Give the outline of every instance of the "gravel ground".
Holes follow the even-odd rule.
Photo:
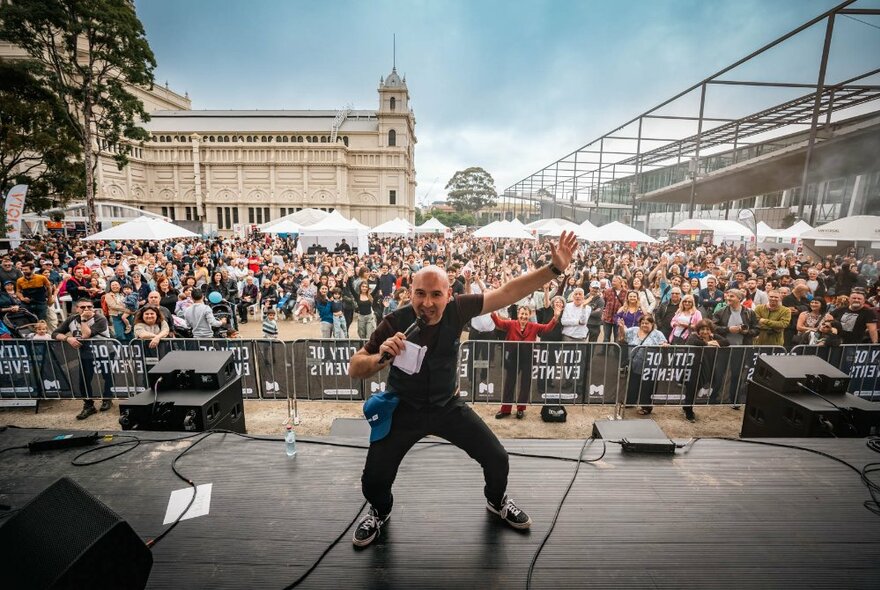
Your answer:
[[[560,424],[541,422],[539,408],[529,408],[521,421],[511,418],[495,420],[496,405],[477,404],[474,408],[500,438],[579,439],[589,435],[594,420],[608,418],[613,412],[612,406],[568,407],[568,422]],[[83,422],[75,419],[82,403],[74,400],[41,401],[39,412],[35,414],[32,409],[0,409],[0,425],[12,425],[29,428],[119,430],[117,406],[107,412],[95,414]],[[697,422],[692,424],[685,420],[680,408],[656,408],[651,416],[671,438],[688,438],[692,436],[739,436],[742,420],[742,412],[725,407],[696,408]],[[298,434],[306,436],[327,436],[334,418],[362,417],[361,404],[355,403],[310,401],[298,401],[298,412],[301,422],[296,429]],[[255,434],[280,434],[288,414],[287,401],[245,401],[245,413],[248,432]],[[279,321],[280,339],[320,338],[318,322],[307,324]],[[262,337],[259,321],[252,321],[242,326],[241,336],[247,338]],[[627,410],[626,418],[640,418],[634,410]],[[352,328],[351,333],[356,337],[356,331]]]

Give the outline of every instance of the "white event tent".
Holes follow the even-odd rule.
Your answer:
[[[689,232],[709,231],[713,232],[713,243],[718,244],[724,241],[749,241],[753,236],[752,231],[744,225],[736,221],[731,220],[701,219],[692,218],[681,221],[671,228],[670,231]]]
[[[613,221],[594,230],[588,239],[590,241],[606,241],[629,242],[655,243],[659,242],[650,236],[627,225],[617,221]]]
[[[192,232],[163,219],[145,216],[140,216],[130,221],[86,237],[84,240],[89,241],[112,240],[163,240],[175,238],[200,237]]]
[[[432,217],[424,222],[423,224],[415,227],[415,233],[420,234],[429,233],[436,234],[448,232],[450,229],[437,219]]]
[[[533,240],[536,239],[527,229],[516,226],[507,221],[495,221],[477,230],[473,234],[474,238],[523,239]]]
[[[827,245],[832,246],[837,245],[823,242],[872,242],[872,248],[880,248],[880,216],[861,215],[842,218],[812,229],[800,234],[800,239],[816,240],[816,246],[822,246]]]
[[[278,234],[298,234],[303,226],[296,223],[290,219],[283,219],[280,221],[276,221],[261,229],[261,233]]]
[[[566,220],[559,218],[550,218],[548,219],[541,219],[525,225],[525,228],[529,230],[534,231],[539,235],[543,235],[556,230],[560,224],[571,223]]]
[[[398,217],[381,224],[371,229],[370,233],[381,235],[386,235],[407,236],[413,234],[413,227],[405,220]]]
[[[314,224],[301,227],[299,234],[300,242],[305,249],[317,244],[330,250],[334,249],[336,244],[344,238],[352,246],[357,246],[359,253],[368,253],[368,235],[369,229],[358,222],[343,217],[338,211],[334,210],[323,219]]]
[[[800,239],[803,234],[813,229],[806,221],[800,220],[788,228],[776,231],[776,236],[785,239]]]
[[[300,227],[305,226],[312,225],[322,220],[331,214],[329,212],[313,208],[306,208],[284,216],[278,219],[267,222],[259,226],[261,230],[267,229],[277,224],[289,221]],[[269,233],[292,233],[290,232],[285,232],[273,231]]]

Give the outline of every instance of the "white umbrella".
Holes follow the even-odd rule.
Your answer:
[[[799,237],[802,239],[821,240],[858,241],[880,242],[880,216],[861,215],[857,216],[845,217],[802,233]]]
[[[127,222],[84,238],[87,241],[112,240],[162,240],[174,238],[199,237],[197,234],[162,219],[145,216],[141,216]]]
[[[657,240],[625,224],[615,221],[598,228],[593,232],[589,239],[591,241],[606,241],[629,242],[657,243]]]
[[[535,240],[536,238],[526,229],[517,227],[506,221],[496,221],[475,231],[472,237],[479,238],[516,239],[522,239]]]

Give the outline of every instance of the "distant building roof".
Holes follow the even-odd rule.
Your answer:
[[[258,133],[263,132],[329,132],[338,111],[330,110],[192,110],[173,111],[167,110],[151,112],[151,121],[144,123],[144,128],[153,133],[163,133],[192,132],[201,133],[244,132]],[[365,110],[352,110],[340,127],[340,132],[374,132],[378,130],[378,119],[375,111]]]

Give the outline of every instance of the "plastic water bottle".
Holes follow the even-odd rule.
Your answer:
[[[286,428],[285,440],[286,444],[286,453],[288,457],[294,457],[297,451],[296,446],[296,437],[291,425],[288,425]]]

